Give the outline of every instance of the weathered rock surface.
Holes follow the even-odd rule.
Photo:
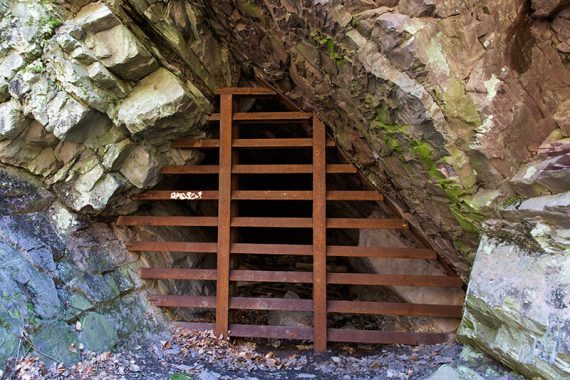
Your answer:
[[[87,225],[81,217],[70,212],[56,201],[52,194],[42,189],[40,182],[17,171],[0,167],[0,201],[3,206],[0,210],[0,282],[1,286],[0,305],[0,363],[4,363],[8,357],[22,355],[24,350],[31,350],[48,362],[55,361],[71,364],[78,360],[81,352],[79,343],[83,343],[86,349],[100,352],[114,348],[120,339],[141,339],[148,333],[155,331],[160,319],[147,313],[143,295],[139,293],[142,283],[133,281],[133,259],[106,224]],[[129,314],[129,318],[120,319],[123,313]],[[77,321],[81,321],[81,328],[77,327]]]
[[[521,248],[515,244],[498,240],[486,235],[481,242],[472,271],[465,306],[465,313],[458,335],[460,341],[474,345],[527,376],[549,379],[559,379],[567,377],[570,367],[570,315],[568,311],[570,304],[568,297],[570,293],[570,258],[568,248],[562,251],[543,253]]]

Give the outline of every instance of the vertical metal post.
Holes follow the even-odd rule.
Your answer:
[[[324,352],[327,348],[327,312],[326,307],[327,289],[326,276],[327,278],[326,265],[326,137],[324,124],[318,119],[316,114],[313,112],[313,208],[312,220],[313,226],[313,287],[314,321],[313,325],[314,343],[314,350],[317,352]]]
[[[216,304],[216,335],[228,336],[229,300],[230,248],[231,216],[231,184],[232,148],[232,130],[233,108],[232,104],[233,100],[231,94],[221,94],[220,119],[219,173],[218,222],[218,239],[217,262],[217,281]]]

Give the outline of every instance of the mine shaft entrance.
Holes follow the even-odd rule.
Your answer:
[[[143,216],[122,216],[116,224],[126,226],[165,226],[171,228],[205,228],[210,230],[213,241],[129,241],[130,251],[199,253],[215,255],[215,269],[177,268],[142,268],[140,277],[151,280],[215,281],[215,296],[202,296],[173,294],[153,296],[151,302],[161,307],[210,309],[216,313],[212,321],[182,323],[185,327],[198,330],[213,329],[218,335],[254,338],[275,338],[313,340],[316,352],[326,350],[327,342],[338,342],[420,344],[438,343],[449,340],[450,333],[383,331],[353,328],[335,328],[331,314],[417,316],[451,318],[460,318],[462,305],[360,301],[346,298],[349,286],[374,286],[460,288],[464,285],[454,274],[438,275],[355,273],[349,260],[360,258],[423,260],[437,260],[437,254],[419,238],[414,248],[354,246],[358,229],[380,229],[409,234],[409,223],[393,211],[380,216],[370,217],[359,208],[349,207],[351,203],[384,202],[383,195],[366,187],[355,166],[346,162],[337,149],[334,140],[327,137],[325,126],[314,113],[283,109],[274,91],[266,87],[220,89],[219,111],[207,119],[214,127],[213,139],[183,139],[173,143],[175,149],[200,149],[206,151],[201,165],[163,166],[162,173],[171,177],[170,188],[153,190],[137,195],[138,200],[153,202],[167,201],[209,203],[193,215]],[[272,312],[302,312],[311,325],[247,324],[236,317],[236,312],[253,310]],[[275,286],[281,286],[281,292],[274,292]]]

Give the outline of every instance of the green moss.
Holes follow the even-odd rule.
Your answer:
[[[190,375],[182,373],[175,373],[171,375],[170,376],[170,380],[191,380],[192,378]]]
[[[341,64],[345,62],[345,58],[340,51],[341,49],[337,47],[333,39],[330,37],[324,35],[319,32],[312,32],[311,36],[318,44],[326,49],[328,55],[337,65]]]
[[[25,68],[25,71],[33,73],[44,73],[46,70],[44,66],[40,65],[30,65]]]
[[[44,26],[45,29],[47,34],[52,35],[55,30],[56,29],[63,24],[62,20],[56,17],[52,16],[46,16],[48,17],[44,17],[40,20],[40,24]]]
[[[518,195],[515,195],[508,198],[503,202],[502,206],[505,207],[513,206],[518,204],[522,202],[525,198]]]
[[[478,112],[473,102],[466,93],[464,84],[458,80],[453,78],[448,82],[446,91],[443,95],[443,109],[446,116],[462,120],[477,127],[482,123]]]
[[[264,17],[263,13],[252,0],[246,0],[244,4],[243,5],[243,9],[248,15],[261,21],[264,21]]]

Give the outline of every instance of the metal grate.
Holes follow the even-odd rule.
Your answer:
[[[183,194],[173,199],[186,200],[218,200],[218,216],[121,216],[116,223],[123,226],[199,226],[218,227],[217,243],[140,241],[127,242],[130,251],[145,252],[199,252],[217,254],[217,269],[143,268],[140,273],[143,279],[216,280],[216,297],[172,295],[154,296],[150,300],[158,307],[212,308],[216,311],[216,323],[180,323],[192,329],[214,329],[217,335],[257,338],[277,338],[313,340],[315,351],[325,351],[329,342],[347,342],[393,344],[427,344],[440,343],[450,339],[451,333],[390,332],[347,329],[328,329],[327,324],[327,313],[338,313],[461,318],[462,306],[327,300],[327,285],[336,284],[462,288],[463,282],[456,276],[397,275],[353,273],[327,273],[327,257],[359,257],[437,260],[436,252],[429,248],[392,248],[327,245],[326,232],[328,228],[355,229],[363,228],[408,229],[408,223],[402,218],[382,219],[326,218],[326,201],[384,201],[383,196],[375,191],[326,191],[326,173],[358,173],[352,164],[326,164],[326,149],[335,146],[334,141],[327,140],[325,126],[314,113],[298,112],[234,112],[234,97],[277,95],[271,88],[227,88],[219,90],[221,111],[210,116],[207,121],[220,124],[220,139],[189,140],[183,138],[172,145],[176,148],[200,148],[219,149],[219,165],[169,166],[162,168],[162,173],[172,175],[219,174],[218,191],[149,191],[138,195],[137,199],[146,201],[171,200],[173,193]],[[230,296],[230,284],[237,281],[305,283],[313,285],[313,299],[246,298]],[[230,255],[298,255],[313,256],[313,272],[242,270],[230,270]],[[291,327],[229,324],[230,310],[277,310],[313,312],[313,327]],[[235,201],[300,200],[312,201],[312,218],[257,217],[241,217],[237,215]],[[237,227],[290,228],[312,228],[312,245],[237,243],[235,231]],[[299,174],[312,174],[312,191],[261,191],[239,190],[237,176],[243,174]],[[312,148],[312,164],[278,165],[239,165],[237,148],[275,148]],[[253,123],[312,122],[313,138],[240,139],[238,135],[240,122]]]

